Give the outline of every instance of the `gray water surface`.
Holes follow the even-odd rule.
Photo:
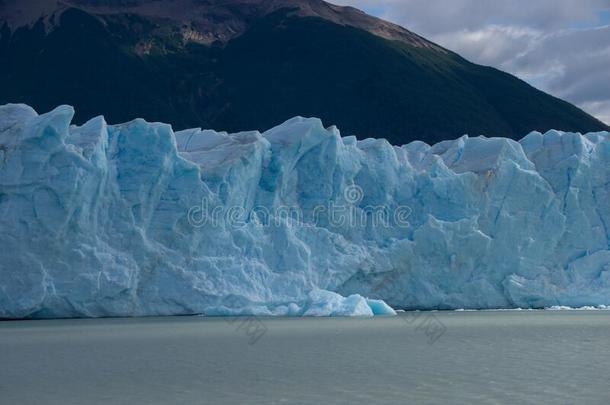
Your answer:
[[[301,319],[273,318],[208,319],[200,317],[184,317],[129,319],[101,319],[0,322],[0,404],[216,404],[355,404],[454,403],[541,404],[610,404],[610,311],[504,311],[498,312],[449,312],[402,314],[397,317],[365,319]]]

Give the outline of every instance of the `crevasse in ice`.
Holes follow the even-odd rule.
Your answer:
[[[195,129],[174,133],[169,125],[136,120],[120,125],[108,125],[100,116],[79,127],[70,125],[74,109],[64,105],[42,116],[26,105],[4,105],[0,110],[0,318],[41,317],[164,315],[170,314],[335,316],[392,314],[392,308],[419,309],[494,308],[610,305],[610,133],[532,132],[519,142],[501,138],[467,137],[430,146],[418,141],[398,148],[381,139],[342,138],[335,127],[325,129],[319,119],[294,118],[264,133],[244,132],[235,134]]]

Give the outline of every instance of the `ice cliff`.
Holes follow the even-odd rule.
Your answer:
[[[610,133],[531,133],[519,142],[500,138],[464,137],[430,146],[418,141],[398,148],[381,139],[358,141],[353,137],[341,137],[336,127],[324,128],[318,119],[295,118],[262,134],[256,132],[226,133],[195,129],[174,133],[169,125],[135,120],[126,124],[108,125],[100,116],[79,127],[70,125],[74,110],[64,105],[42,116],[26,105],[0,106],[0,318],[185,314],[334,315],[367,315],[391,313],[390,307],[414,309],[490,308],[610,305]]]

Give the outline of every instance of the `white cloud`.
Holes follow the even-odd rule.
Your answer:
[[[542,36],[542,32],[535,29],[511,26],[499,25],[489,25],[483,28],[475,30],[462,30],[438,34],[434,36],[434,40],[446,47],[453,50],[459,49],[462,56],[476,61],[481,64],[499,66],[505,65],[513,59],[529,52],[536,40]]]
[[[603,102],[586,102],[582,103],[581,107],[586,111],[591,114],[599,118],[602,122],[610,123],[610,102],[607,101]]]
[[[610,124],[610,25],[603,26],[602,12],[610,13],[610,0],[540,0],[530,1],[494,0],[334,0],[338,4],[347,4],[364,9],[381,17],[397,23],[477,63],[494,66],[516,75],[543,90],[574,103],[605,122]]]

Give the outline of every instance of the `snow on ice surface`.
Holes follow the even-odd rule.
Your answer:
[[[79,127],[70,125],[74,109],[64,105],[42,116],[26,105],[0,106],[0,301],[0,317],[74,317],[188,314],[325,316],[393,314],[393,309],[453,309],[599,307],[610,305],[610,134],[579,134],[554,131],[529,134],[519,142],[500,138],[464,137],[430,146],[418,141],[396,148],[384,140],[343,138],[335,127],[325,129],[318,119],[294,118],[264,133],[246,132],[235,134],[195,129],[174,133],[169,125],[138,120],[110,126],[100,116]]]

